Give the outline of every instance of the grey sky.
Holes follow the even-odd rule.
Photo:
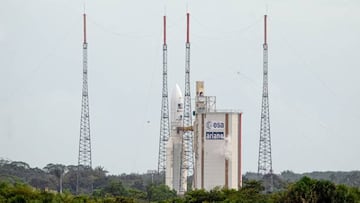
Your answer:
[[[240,109],[244,112],[243,145],[243,171],[257,171],[257,165],[262,79],[263,14],[268,6],[269,24],[269,81],[271,132],[273,152],[273,168],[276,173],[289,169],[298,172],[318,170],[360,170],[359,156],[360,88],[357,77],[360,73],[359,49],[360,45],[360,0],[275,0],[271,1],[207,0],[180,1],[148,0],[102,1],[87,1],[86,6],[88,18],[89,88],[93,165],[101,165],[114,174],[125,172],[144,172],[157,167],[162,75],[162,18],[165,9],[168,17],[169,91],[178,83],[184,87],[185,30],[186,10],[188,6],[191,17],[191,70],[192,92],[195,80],[205,80],[206,95],[217,95],[217,108],[222,109]],[[2,0],[0,8],[0,157],[28,162],[32,167],[42,167],[49,163],[77,164],[82,81],[82,24],[83,0]]]

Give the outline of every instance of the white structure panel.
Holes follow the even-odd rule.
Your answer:
[[[239,139],[241,139],[241,130],[240,125],[241,113],[233,112],[208,112],[204,114],[197,114],[194,127],[195,133],[195,153],[196,155],[194,175],[194,188],[210,190],[217,186],[238,189],[241,184],[241,159],[241,143]]]
[[[207,181],[204,181],[204,189],[208,190],[212,189],[217,186],[222,186],[225,182],[225,163],[224,146],[225,142],[224,138],[222,139],[217,139],[207,138],[206,133],[216,133],[214,132],[224,133],[225,127],[214,128],[215,123],[224,123],[224,114],[207,114],[204,124],[205,124],[205,128],[204,151],[204,179]],[[210,127],[209,124],[213,124]]]

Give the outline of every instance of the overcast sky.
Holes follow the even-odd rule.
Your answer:
[[[287,170],[302,172],[318,170],[359,170],[360,138],[359,124],[360,120],[360,62],[359,57],[360,37],[360,0],[354,0],[250,0],[195,0],[191,1],[153,0],[108,0],[104,1],[87,1],[86,10],[88,17],[88,56],[90,112],[93,166],[102,166],[113,174],[136,172],[142,173],[157,168],[162,76],[162,17],[166,11],[168,22],[168,81],[170,94],[176,83],[184,88],[185,40],[186,10],[191,12],[191,89],[194,96],[195,80],[205,80],[206,95],[217,96],[217,109],[238,109],[243,111],[243,171],[257,171],[257,165],[262,85],[263,14],[268,10],[269,78],[269,92],[273,166],[275,173]],[[0,157],[29,163],[33,167],[44,167],[47,163],[77,164],[81,101],[82,75],[82,22],[83,0],[1,0],[0,11]]]

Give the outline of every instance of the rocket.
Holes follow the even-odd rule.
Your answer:
[[[171,125],[177,126],[175,125],[182,126],[184,109],[184,101],[181,90],[178,84],[176,84],[175,88],[172,92],[171,102],[170,107],[170,113],[171,113],[170,117]]]
[[[176,83],[176,85],[172,92],[170,107],[170,136],[166,148],[166,166],[165,179],[166,185],[171,189],[175,189],[178,193],[180,190],[180,180],[182,153],[182,143],[183,131],[178,130],[179,127],[183,127],[184,102],[182,94],[180,87]]]

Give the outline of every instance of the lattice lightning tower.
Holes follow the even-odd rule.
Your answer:
[[[264,33],[263,56],[263,81],[262,104],[261,114],[260,135],[259,147],[258,168],[258,173],[263,175],[268,174],[272,175],[272,166],[271,145],[270,126],[269,107],[268,84],[268,55],[267,32],[267,14],[264,17]]]
[[[186,192],[187,182],[187,177],[193,174],[194,159],[193,148],[193,131],[185,131],[183,137],[182,150],[181,177],[180,193],[183,194]],[[185,83],[184,106],[184,117],[183,124],[185,128],[192,126],[192,114],[191,105],[190,82],[190,50],[189,31],[190,15],[191,14],[187,13],[187,29],[186,40],[185,73]]]
[[[163,76],[162,97],[161,113],[160,130],[159,150],[158,165],[158,172],[165,172],[166,166],[166,145],[169,138],[170,131],[169,130],[169,112],[168,95],[167,74],[167,53],[166,32],[166,16],[164,16],[163,19],[164,26],[163,41]]]
[[[80,137],[79,144],[78,161],[77,184],[77,193],[79,192],[79,188],[80,170],[92,167],[91,150],[90,128],[89,109],[88,85],[88,78],[87,55],[87,50],[88,44],[86,40],[86,15],[84,12],[83,17],[83,30],[84,34],[83,49],[83,75],[82,98],[81,115],[80,128]]]

